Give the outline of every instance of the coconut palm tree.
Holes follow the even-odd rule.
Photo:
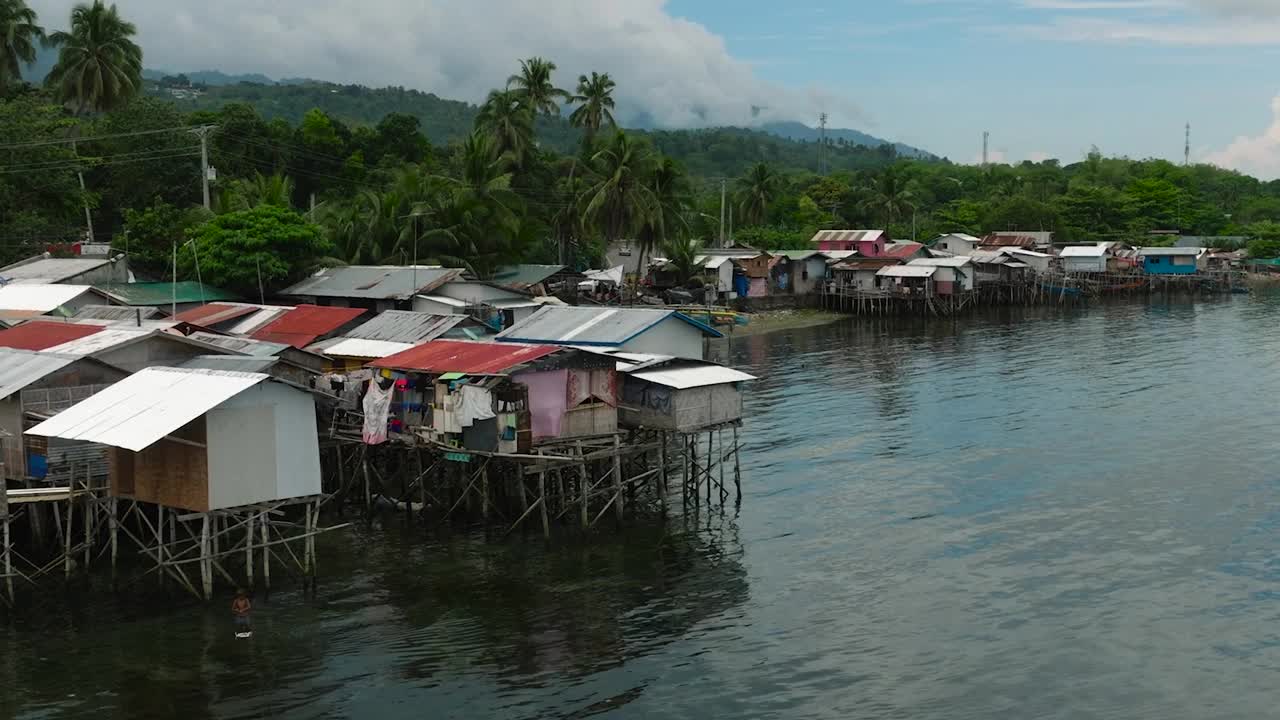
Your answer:
[[[652,255],[653,248],[665,246],[671,238],[684,235],[688,229],[686,211],[689,206],[691,193],[683,169],[670,157],[662,156],[652,161],[648,183],[652,189],[654,201],[653,211],[644,219],[637,234],[637,240],[640,250],[640,267],[644,267],[645,254]]]
[[[289,177],[279,173],[265,175],[256,171],[252,178],[239,181],[237,185],[239,199],[245,209],[257,207],[263,205],[272,205],[285,208],[292,208],[291,198],[294,190],[294,181]]]
[[[896,170],[891,167],[883,171],[866,203],[870,212],[883,212],[886,222],[886,228],[891,225],[899,214],[909,211],[915,207],[915,194],[899,176]]]
[[[660,212],[659,199],[652,184],[654,164],[652,156],[646,147],[631,140],[625,132],[619,130],[614,134],[605,147],[592,156],[591,162],[595,176],[581,199],[583,216],[601,230],[607,245],[611,246],[628,233],[637,232],[650,223],[652,218]],[[641,249],[640,266],[644,267],[644,248]]]
[[[513,89],[525,102],[532,112],[553,115],[560,115],[560,103],[569,101],[571,96],[567,91],[553,86],[552,75],[557,68],[555,63],[539,57],[534,57],[521,61],[521,72],[508,78],[508,90]]]
[[[669,263],[669,267],[674,271],[678,284],[683,287],[688,284],[690,280],[701,273],[702,269],[697,262],[697,257],[704,252],[704,245],[700,240],[680,237],[664,242],[661,246],[665,257]]]
[[[476,126],[490,136],[495,142],[498,155],[509,155],[514,165],[521,168],[534,145],[533,112],[518,92],[510,90],[500,91],[495,89],[489,95],[476,118]]]
[[[94,0],[93,5],[79,4],[72,9],[70,32],[58,31],[49,36],[51,43],[60,47],[58,59],[46,80],[59,100],[80,113],[88,111],[106,111],[121,106],[141,90],[142,50],[132,39],[137,27],[121,18],[114,4],[107,6],[100,0]]]
[[[766,221],[768,209],[780,192],[781,178],[768,164],[761,162],[752,166],[743,177],[739,178],[737,182],[738,187],[742,225],[760,225]]]
[[[569,118],[571,124],[584,130],[589,147],[595,136],[606,123],[611,126],[616,126],[613,111],[615,104],[612,94],[617,85],[607,73],[601,74],[593,71],[590,76],[582,75],[578,78],[577,93],[569,101],[578,105]]]
[[[30,65],[36,61],[36,44],[48,45],[48,40],[42,27],[37,24],[38,17],[35,11],[29,8],[23,0],[0,0],[0,89],[22,80],[22,65]]]

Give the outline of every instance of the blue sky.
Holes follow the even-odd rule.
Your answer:
[[[667,127],[749,124],[752,106],[768,106],[761,119],[816,121],[819,111],[829,112],[833,122],[922,147],[960,162],[978,161],[983,130],[991,131],[993,158],[1014,161],[1052,157],[1075,162],[1094,144],[1108,154],[1181,160],[1184,124],[1193,123],[1193,158],[1273,178],[1280,173],[1280,0],[708,0],[271,0],[126,0],[120,10],[137,25],[147,67],[174,72],[206,69],[414,88],[476,103],[517,68],[519,59],[538,55],[558,62],[557,83],[571,88],[581,72],[609,71],[616,80],[619,118],[647,117]],[[75,0],[28,0],[50,30],[62,27]]]
[[[971,163],[980,155],[982,131],[992,132],[992,149],[1011,161],[1047,156],[1077,160],[1094,144],[1109,154],[1182,159],[1185,123],[1192,123],[1193,159],[1214,159],[1273,176],[1280,173],[1277,149],[1263,135],[1273,122],[1272,100],[1280,91],[1280,0],[900,0],[841,2],[817,0],[713,2],[709,0],[672,0],[668,11],[702,24],[723,38],[730,55],[751,63],[761,78],[785,87],[814,86],[857,105],[863,117],[838,117],[839,122]],[[1253,142],[1228,151],[1240,135]]]

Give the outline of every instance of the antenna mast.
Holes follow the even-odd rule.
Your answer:
[[[820,141],[819,158],[819,173],[825,175],[827,172],[827,160],[826,155],[827,151],[826,132],[828,117],[827,113],[821,112],[819,118]]]
[[[1186,136],[1184,150],[1184,166],[1189,166],[1191,127],[1190,123],[1187,123],[1186,128]]]
[[[983,135],[982,164],[984,168],[988,166],[989,150],[989,141],[990,133],[984,130]]]

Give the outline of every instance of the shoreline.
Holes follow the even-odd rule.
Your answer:
[[[751,314],[747,326],[734,326],[731,331],[725,333],[726,339],[731,339],[769,334],[774,332],[825,326],[853,316],[824,309],[783,309],[781,310],[770,310]]]

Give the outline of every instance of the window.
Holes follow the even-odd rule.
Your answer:
[[[802,272],[802,279],[807,280],[809,279],[809,273],[806,267]]]

